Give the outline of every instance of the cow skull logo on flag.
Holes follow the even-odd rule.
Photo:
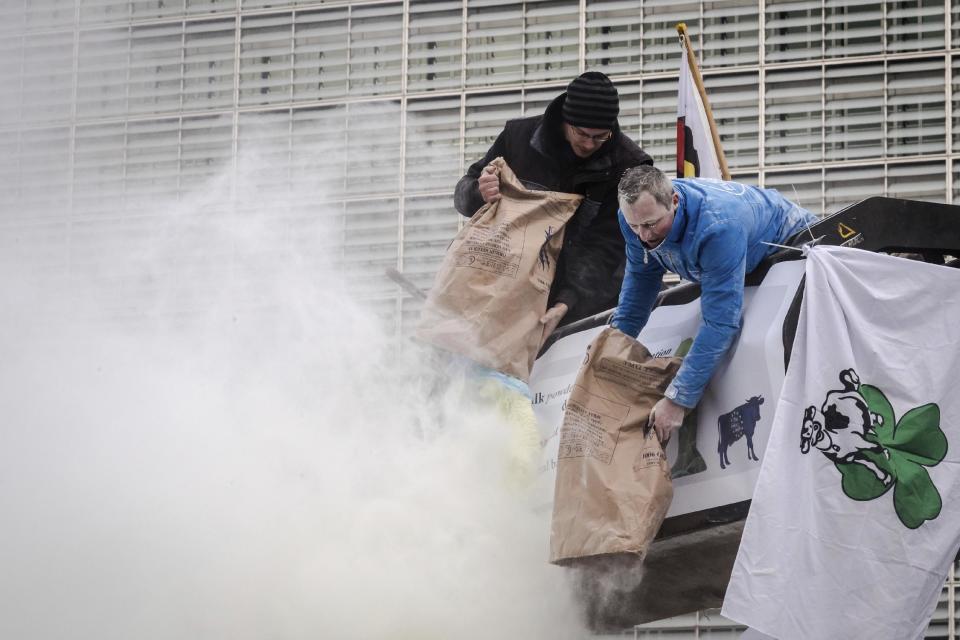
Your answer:
[[[805,410],[801,432],[801,452],[805,454],[816,448],[833,462],[842,477],[841,487],[844,493],[853,500],[866,501],[877,499],[893,488],[893,504],[898,517],[905,527],[915,529],[940,515],[942,500],[925,467],[934,467],[944,459],[948,445],[946,437],[940,426],[940,409],[934,402],[911,408],[897,422],[892,405],[880,389],[861,382],[854,369],[845,369],[838,374],[843,389],[828,391],[819,411],[812,405]]]

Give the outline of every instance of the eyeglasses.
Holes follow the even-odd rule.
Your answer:
[[[579,137],[584,140],[589,140],[593,142],[598,142],[603,143],[610,140],[614,132],[610,131],[602,134],[591,135],[585,132],[576,126],[568,123],[573,132]]]

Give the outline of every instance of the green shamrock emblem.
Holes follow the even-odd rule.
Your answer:
[[[861,385],[855,371],[849,368],[839,374],[844,389],[828,392],[819,414],[813,405],[806,409],[801,436],[801,452],[806,453],[812,448],[816,448],[833,461],[842,477],[842,489],[847,496],[858,501],[874,500],[893,488],[893,504],[898,517],[907,528],[916,529],[926,521],[937,518],[942,508],[942,499],[926,468],[935,466],[943,460],[948,448],[946,436],[940,427],[940,410],[936,404],[930,403],[910,409],[897,421],[892,405],[881,390],[871,385]]]

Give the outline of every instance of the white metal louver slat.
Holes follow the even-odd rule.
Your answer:
[[[267,8],[275,10],[288,10],[297,9],[301,7],[311,7],[320,4],[326,4],[324,1],[318,2],[316,0],[240,0],[244,9],[253,7],[260,8]],[[350,0],[333,0],[338,4],[351,4]],[[352,4],[357,4],[355,0]]]
[[[337,9],[303,12],[297,13],[294,31],[294,57],[293,94],[294,100],[336,99],[347,95],[347,72],[349,41],[349,11],[345,6]]]
[[[955,2],[951,2],[951,14],[952,38],[951,43],[955,45],[960,42],[960,3]],[[959,607],[957,611],[960,611]]]
[[[176,201],[178,195],[179,151],[180,118],[169,118],[162,120],[135,121],[129,122],[126,143],[125,174],[125,198],[128,211],[137,212],[149,211],[158,205],[167,206]]]
[[[704,16],[702,49],[698,53],[704,68],[758,63],[759,57],[759,21],[755,3],[744,0],[734,2],[722,2],[704,3]]]
[[[84,25],[93,24],[106,24],[126,21],[130,19],[130,7],[128,2],[117,2],[114,0],[78,0],[80,23]]]
[[[825,55],[831,57],[846,57],[873,53],[881,50],[883,37],[883,11],[881,3],[858,0],[854,2],[839,3],[829,2],[824,4]]]
[[[461,174],[460,169],[459,135],[460,123],[460,97],[412,101],[407,102],[406,142],[404,176],[406,193],[421,191],[443,191],[451,193]]]
[[[284,9],[293,8],[294,3],[290,0],[239,0],[242,9],[246,10],[265,9]]]
[[[402,271],[416,286],[425,291],[429,290],[448,247],[458,230],[458,224],[461,217],[453,208],[451,198],[447,196],[415,197],[406,199],[404,207],[403,258]],[[411,335],[419,320],[422,303],[419,299],[397,291],[402,297],[401,317],[400,319],[402,335]]]
[[[350,291],[361,296],[389,296],[395,293],[395,285],[384,276],[384,269],[397,265],[398,253],[399,202],[395,199],[378,199],[347,202],[344,223],[342,251],[344,278]]]
[[[232,162],[233,148],[232,138],[233,134],[232,116],[202,116],[185,118],[181,122],[180,141],[179,189],[181,198],[189,197],[195,192],[199,195],[205,193],[205,187],[209,181],[229,170]],[[211,207],[224,206],[230,203],[216,202],[210,203]]]
[[[556,98],[559,94],[565,91],[565,86],[560,87],[528,89],[523,92],[523,116],[525,117],[542,115],[552,100]],[[578,74],[572,73],[570,78],[571,80]]]
[[[360,6],[351,8],[350,34],[349,94],[366,96],[399,93],[401,87],[403,22],[402,17],[402,5],[398,3],[381,5]]]
[[[822,14],[820,2],[790,2],[778,3],[768,2],[766,6],[765,19],[765,57],[767,62],[783,62],[815,58],[822,56],[823,42],[821,35]]]
[[[473,87],[519,82],[522,76],[523,26],[523,9],[521,3],[500,4],[485,2],[470,2],[468,6],[466,68],[466,85]]]
[[[123,172],[125,137],[125,123],[112,123],[110,124],[77,126],[75,134],[73,192],[74,211],[82,215],[96,215],[120,209],[122,205],[123,191]]]
[[[199,22],[187,22],[184,37],[184,56],[182,102],[183,109],[189,111],[226,108],[233,105],[234,70],[235,20],[231,19]]]
[[[0,228],[9,221],[9,216],[18,216],[17,212],[22,209],[19,205],[20,196],[19,173],[20,158],[19,131],[11,129],[6,131],[0,130],[0,212],[4,212],[0,219]]]
[[[765,188],[775,188],[786,197],[812,212],[819,215],[823,210],[823,180],[822,171],[818,169],[809,171],[768,172],[765,177]]]
[[[943,48],[945,44],[944,31],[944,3],[931,0],[909,0],[887,2],[887,50],[892,53]]]
[[[130,10],[130,17],[134,20],[166,18],[183,15],[185,10],[184,0],[129,0]]]
[[[241,21],[239,99],[240,105],[273,104],[290,101],[291,95],[293,34],[291,14],[270,15],[245,17]]]
[[[236,10],[239,0],[186,0],[186,6],[185,10],[188,15],[193,15],[232,12]]]
[[[4,91],[0,93],[0,127],[9,127],[17,124],[20,119],[21,114],[22,92],[21,88],[24,59],[24,53],[23,49],[24,41],[23,37],[9,37],[5,35],[0,38],[0,86],[4,87]]]
[[[461,69],[462,63],[462,3],[457,0],[425,4],[410,4],[408,43],[408,91],[414,92],[427,90],[460,88],[462,81]]]
[[[945,187],[946,183],[946,170],[943,161],[935,162],[900,164],[892,164],[888,166],[887,189],[887,196],[892,197],[937,202],[946,202]]]
[[[34,295],[41,298],[46,294],[51,281],[55,282],[66,269],[70,258],[70,223],[64,218],[32,216],[28,219],[16,220],[12,223],[0,226],[0,255],[19,266],[21,273],[31,275],[30,280]],[[61,287],[56,293],[64,293]]]
[[[239,114],[238,125],[237,172],[244,189],[251,184],[256,185],[256,194],[270,193],[285,201],[289,194],[290,136],[290,111],[284,110],[256,112],[243,112]],[[243,210],[251,209],[255,211],[261,206],[258,202],[242,200],[236,203],[237,208]]]
[[[126,112],[126,100],[129,52],[129,36],[127,28],[113,28],[100,30],[80,31],[77,70],[77,91],[76,106],[78,118],[91,118],[115,116]]]
[[[339,105],[328,107],[298,109],[293,112],[291,144],[291,180],[294,186],[294,192],[298,197],[302,194],[315,194],[317,198],[325,201],[344,196],[346,176],[347,144],[346,107]],[[316,202],[300,203],[309,208],[316,208]]]
[[[19,151],[14,157],[19,165],[18,179],[13,184],[19,186],[18,209],[4,213],[4,220],[9,220],[8,216],[30,219],[52,217],[61,218],[69,216],[70,192],[70,130],[66,127],[30,129],[20,132]]]
[[[38,214],[13,221],[0,227],[0,253],[6,258],[19,266],[21,273],[30,274],[34,294],[41,298],[46,294],[51,283],[57,281],[68,268],[71,258],[70,235],[72,225],[65,215],[52,215],[53,207],[44,208],[38,203],[24,204]],[[66,294],[61,285],[55,293]],[[60,209],[61,214],[66,207]]]
[[[643,10],[643,46],[642,65],[644,72],[666,71],[674,73],[678,72],[682,52],[678,42],[676,23],[685,22],[688,34],[695,45],[699,42],[700,26],[700,7],[698,2],[659,2],[645,2]]]
[[[641,84],[641,136],[643,149],[655,159],[656,164],[669,175],[675,175],[676,157],[676,123],[678,82],[677,78],[647,80]]]
[[[620,101],[620,111],[618,117],[619,125],[623,134],[628,136],[643,148],[644,144],[641,135],[641,83],[637,81],[620,81],[616,83]]]
[[[458,224],[461,217],[453,208],[450,196],[410,197],[405,202],[404,225],[404,245],[403,272],[420,288],[427,289],[431,286],[436,272],[451,241],[458,231]]]
[[[759,82],[757,73],[709,75],[704,78],[704,82],[728,165],[732,170],[737,167],[754,166],[758,165],[759,123]]]
[[[521,116],[522,97],[519,92],[471,95],[466,96],[464,132],[464,153],[463,164],[465,168],[483,157],[488,149],[502,130],[507,120]]]
[[[759,175],[755,172],[747,172],[743,173],[738,171],[731,170],[732,180],[743,184],[747,184],[760,187]]]
[[[944,78],[943,58],[931,60],[889,62],[887,78],[887,146],[889,155],[896,156],[945,152],[945,100],[943,84]]]
[[[788,69],[768,72],[766,80],[765,111],[766,138],[764,142],[766,163],[771,165],[819,161],[822,157],[821,94],[821,79],[819,70]]]
[[[73,38],[58,34],[35,34],[25,38],[22,63],[23,73],[18,84],[13,85],[13,96],[19,92],[22,106],[20,115],[23,122],[28,123],[59,121],[68,121],[71,113],[73,94]]]
[[[950,595],[947,588],[942,589],[936,606],[924,635],[925,638],[949,638],[949,624],[950,610],[949,601]]]
[[[64,268],[67,257],[67,221],[70,217],[70,166],[69,156],[70,130],[66,127],[56,127],[3,132],[0,136],[0,151],[5,157],[0,164],[0,255],[35,275],[54,273]]]
[[[884,69],[882,64],[859,64],[857,65],[827,67],[825,81],[825,125],[824,138],[826,159],[837,161],[883,156],[883,121]]]
[[[825,173],[824,185],[825,213],[829,215],[867,198],[884,195],[884,167],[879,164],[866,167],[840,168],[827,169]]]
[[[600,70],[610,74],[633,74],[641,71],[642,28],[642,19],[638,3],[628,0],[591,0],[586,3],[585,30],[585,62],[588,69]]]
[[[400,188],[400,106],[398,102],[391,101],[366,104],[362,103],[347,105],[347,177],[346,186],[348,194],[378,194],[397,193]]]
[[[26,27],[26,15],[27,9],[24,2],[6,2],[0,4],[0,36],[4,39],[23,33]]]
[[[182,22],[167,24],[133,27],[131,31],[128,91],[128,109],[130,113],[159,113],[177,111],[180,107],[180,101],[182,69],[181,63],[182,47]]]
[[[22,5],[25,19],[24,27],[29,30],[55,29],[73,26],[75,19],[75,0],[35,0],[22,3],[18,0],[7,4],[16,5]]]
[[[818,10],[821,6],[821,0],[766,0],[766,6],[769,10],[779,12],[793,12],[814,10]]]
[[[553,80],[562,80],[576,76],[579,68],[579,0],[546,0],[538,2],[527,2],[525,8],[524,81],[531,82]]]
[[[318,233],[313,239],[317,252],[317,272],[330,276],[339,281],[344,266],[343,257],[344,228],[346,217],[346,203],[342,201],[330,201],[322,203],[319,207],[314,206],[313,213],[316,218]]]
[[[952,135],[951,150],[955,153],[960,150],[960,56],[954,56],[950,58],[952,66],[951,82],[952,116]],[[960,204],[960,200],[955,200],[956,203]]]

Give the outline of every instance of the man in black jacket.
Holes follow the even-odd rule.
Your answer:
[[[625,251],[617,215],[617,185],[625,170],[641,164],[653,165],[653,161],[634,141],[621,132],[618,124],[619,100],[616,88],[604,73],[587,72],[570,82],[566,91],[552,101],[543,115],[510,120],[484,157],[472,165],[457,184],[454,199],[457,210],[465,216],[471,216],[482,206],[499,198],[499,178],[487,164],[501,155],[527,189],[584,194],[584,200],[566,227],[564,242],[543,323],[545,340],[556,327],[615,307],[621,284]]]

